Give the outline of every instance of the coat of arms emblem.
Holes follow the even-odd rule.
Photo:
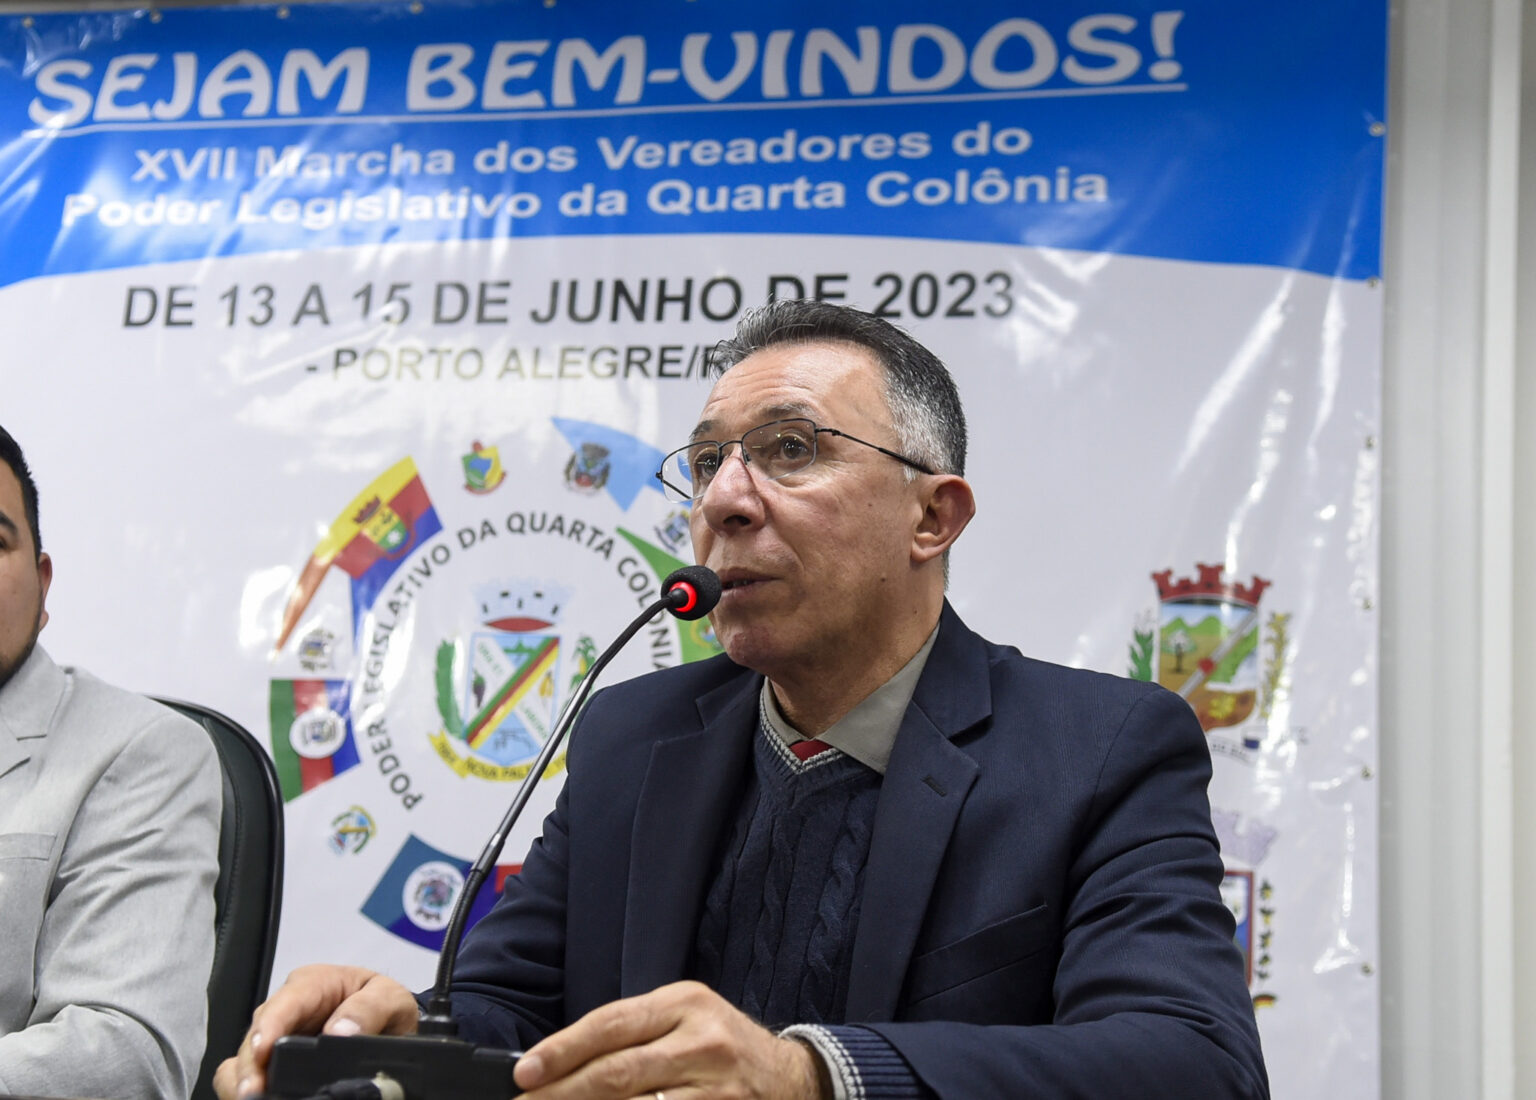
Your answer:
[[[593,643],[584,637],[563,644],[558,617],[570,593],[560,585],[517,579],[484,585],[476,594],[478,627],[467,636],[440,644],[437,654],[437,704],[444,728],[433,740],[440,756],[459,773],[504,780],[521,779],[549,737],[565,686],[560,679],[563,648],[575,650],[575,677],[579,677],[591,663]]]
[[[1258,711],[1263,719],[1283,669],[1285,616],[1273,616],[1268,641],[1273,659],[1265,662],[1261,653],[1260,599],[1271,582],[1256,575],[1246,584],[1225,579],[1222,565],[1199,563],[1194,577],[1175,577],[1172,568],[1151,574],[1160,595],[1155,624],[1138,630],[1132,649],[1132,676],[1155,680],[1190,703],[1204,730],[1241,726]],[[1257,731],[1243,738],[1245,749],[1257,748],[1260,737]]]

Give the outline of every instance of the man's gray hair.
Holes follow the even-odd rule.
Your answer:
[[[884,394],[891,413],[893,427],[905,456],[941,472],[964,475],[967,440],[964,414],[954,380],[940,359],[901,329],[872,314],[851,308],[812,300],[779,300],[749,311],[740,320],[734,335],[715,346],[710,365],[718,375],[756,352],[776,345],[836,342],[852,344],[869,350],[884,371]]]

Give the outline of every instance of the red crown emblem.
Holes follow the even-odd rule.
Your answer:
[[[378,512],[381,506],[381,502],[379,497],[375,495],[353,518],[353,522],[359,525],[363,525],[374,515]]]
[[[1254,575],[1250,584],[1232,583],[1223,580],[1224,567],[1219,564],[1197,563],[1198,576],[1174,579],[1172,568],[1150,574],[1158,588],[1160,601],[1195,598],[1218,599],[1256,607],[1264,591],[1272,582]]]

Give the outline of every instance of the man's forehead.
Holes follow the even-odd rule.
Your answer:
[[[31,527],[27,520],[25,500],[20,480],[8,463],[0,460],[0,531],[12,546],[22,548],[31,547],[34,551]]]
[[[24,510],[24,500],[20,482],[15,473],[7,463],[0,461],[0,523],[13,531],[23,522]]]
[[[779,344],[757,351],[739,362],[718,379],[703,409],[692,438],[701,438],[720,430],[744,430],[775,419],[800,416],[823,422],[840,399],[849,397],[850,376],[865,374],[878,382],[878,364],[870,352],[859,345],[838,341],[797,344]]]
[[[701,439],[714,432],[735,428],[746,430],[776,420],[801,417],[813,420],[818,418],[819,410],[816,406],[803,402],[782,402],[756,407],[745,411],[732,413],[729,422],[725,418],[706,415],[699,421],[691,435],[692,439]],[[750,422],[743,425],[734,422],[743,419]]]

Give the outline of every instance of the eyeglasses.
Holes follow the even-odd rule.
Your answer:
[[[721,468],[728,447],[739,443],[743,462],[756,467],[765,479],[776,480],[808,468],[817,458],[817,437],[822,434],[837,436],[873,449],[925,474],[936,473],[930,467],[890,450],[835,429],[819,427],[809,419],[794,418],[772,421],[746,432],[740,439],[721,442],[709,440],[696,441],[667,455],[655,476],[663,485],[668,499],[675,502],[686,502],[701,497]]]

